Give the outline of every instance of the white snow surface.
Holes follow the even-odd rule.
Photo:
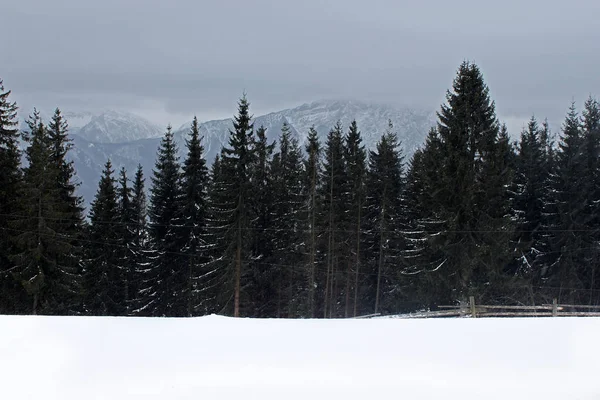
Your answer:
[[[236,319],[214,316],[186,319],[1,316],[0,321],[0,392],[5,399],[59,399],[64,400],[97,399],[126,400],[223,399],[308,399],[436,399],[571,400],[600,398],[600,382],[598,375],[600,318],[472,319],[274,320]]]

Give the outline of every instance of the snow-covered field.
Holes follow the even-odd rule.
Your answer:
[[[441,319],[419,320],[391,319],[360,320],[275,320],[232,319],[214,316],[191,319],[150,319],[59,317],[16,317],[0,316],[0,396],[4,399],[118,400],[233,399],[287,400],[346,399],[454,399],[553,400],[600,399],[600,318],[497,319]]]

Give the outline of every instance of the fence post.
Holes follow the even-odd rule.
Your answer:
[[[557,300],[555,297],[553,300],[552,311],[552,315],[553,317],[557,317],[558,315],[558,309]]]
[[[477,317],[476,312],[475,301],[474,296],[470,296],[469,300],[470,302],[470,306],[471,314],[472,318],[476,318]]]

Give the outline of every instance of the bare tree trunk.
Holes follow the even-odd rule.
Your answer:
[[[188,296],[187,313],[188,317],[192,317],[192,301],[193,281],[192,283],[193,277],[193,256],[190,256],[188,271]]]
[[[376,298],[374,312],[376,315],[378,312],[380,297],[380,291],[382,271],[383,267],[384,253],[385,227],[385,204],[382,208],[382,212],[381,219],[382,217],[381,225],[380,240],[379,253],[378,270],[376,290]]]
[[[333,286],[332,282],[334,277],[333,270],[335,239],[333,228],[333,192],[334,174],[334,170],[333,165],[331,165],[330,188],[329,211],[329,235],[328,258],[327,274],[326,283],[325,296],[324,313],[324,317],[327,318],[328,291],[332,292]],[[333,304],[331,301],[329,304],[329,309],[333,308]],[[331,283],[331,290],[328,288]],[[329,275],[331,270],[331,280]],[[331,309],[330,311],[330,317],[331,315]]]
[[[350,311],[350,278],[352,270],[351,269],[351,264],[349,261],[348,263],[346,275],[345,299],[345,309],[344,314],[345,318],[348,318]]]
[[[331,269],[332,265],[332,236],[333,234],[330,227],[329,238],[328,249],[327,262],[326,277],[326,281],[324,297],[324,318],[327,318],[328,302],[329,296],[330,274]]]
[[[234,309],[234,317],[239,317],[240,301],[240,294],[241,272],[241,252],[242,242],[241,225],[241,221],[238,222],[237,246],[236,253],[235,276]]]
[[[316,248],[315,244],[316,226],[315,227],[316,219],[316,173],[317,169],[315,165],[313,169],[312,185],[311,190],[311,229],[311,240],[310,263],[309,286],[309,310],[311,319],[315,317],[315,309],[314,305],[315,299],[315,264]]]
[[[32,315],[37,315],[38,296],[38,295],[36,292],[33,297]]]
[[[356,317],[357,315],[358,290],[359,275],[360,261],[360,242],[361,220],[361,212],[362,210],[360,198],[359,200],[358,218],[357,231],[357,239],[356,257],[355,276],[354,305],[353,316]]]
[[[336,269],[338,260],[336,256],[332,263],[332,270],[330,284],[331,282],[330,295],[330,313],[329,317],[333,319],[335,305],[336,305],[337,292],[337,288]]]

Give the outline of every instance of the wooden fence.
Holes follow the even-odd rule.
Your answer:
[[[534,306],[528,306],[482,305],[476,304],[474,297],[470,297],[469,303],[461,303],[460,305],[448,306],[439,306],[440,311],[428,311],[405,315],[398,317],[411,318],[429,318],[452,317],[468,317],[473,318],[496,317],[600,317],[600,306],[586,305],[577,305],[559,304],[555,298],[553,303]]]

